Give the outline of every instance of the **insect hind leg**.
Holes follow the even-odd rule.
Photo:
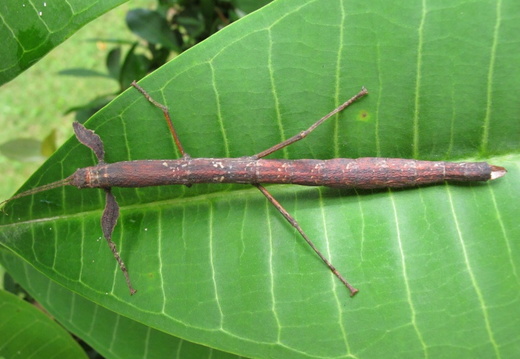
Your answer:
[[[268,192],[266,188],[259,184],[254,184],[262,193],[276,208],[282,215],[300,234],[306,242],[319,257],[324,263],[331,271],[343,284],[349,291],[351,296],[353,296],[359,291],[349,283],[334,266],[319,250],[314,244],[303,230],[299,224],[293,216]]]

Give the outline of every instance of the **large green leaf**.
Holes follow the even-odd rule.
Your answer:
[[[39,1],[35,2],[12,0],[2,0],[0,4],[0,37],[2,41],[2,50],[0,54],[0,85],[9,81],[34,64],[51,50],[68,38],[88,22],[98,17],[109,10],[127,1],[125,0],[114,0],[92,1],[79,0],[57,1]]]
[[[519,88],[517,40],[520,4],[512,0],[498,2],[460,1],[390,5],[386,2],[304,1],[289,0],[276,2],[234,24],[170,62],[140,83],[170,109],[186,149],[195,157],[252,155],[302,130],[365,85],[371,94],[302,141],[276,155],[288,158],[316,158],[378,156],[460,160],[483,159],[508,168],[509,174],[496,182],[466,186],[444,185],[397,191],[361,191],[276,185],[269,187],[275,197],[291,212],[318,246],[361,292],[353,299],[257,189],[246,186],[206,185],[114,190],[122,209],[114,237],[139,292],[130,298],[122,276],[101,236],[99,223],[104,201],[102,190],[58,189],[8,203],[5,210],[10,216],[2,218],[0,242],[50,278],[98,304],[151,327],[188,340],[250,357],[419,357],[512,357],[520,350],[517,332],[519,321],[518,237],[519,159],[520,110],[515,101]],[[132,88],[86,123],[104,139],[108,162],[135,159],[175,157],[175,148],[160,113]],[[66,177],[77,168],[95,163],[92,153],[72,138],[24,185],[26,189]]]
[[[86,359],[87,357],[78,343],[74,340],[70,334],[37,307],[32,305],[8,292],[0,290],[0,334],[2,339],[0,343],[0,358],[33,358],[37,357],[48,358],[61,358]]]
[[[36,270],[21,259],[5,250],[0,250],[0,258],[11,274],[19,278],[21,283],[42,306],[71,332],[93,346],[105,358],[163,358],[170,357],[172,353],[176,353],[178,358],[197,358],[228,359],[237,358],[236,356],[182,340],[159,331],[108,310],[57,284]],[[47,343],[56,343],[58,347],[51,347],[54,353],[59,353],[59,358],[63,358],[68,348],[72,353],[72,348],[66,347],[62,338],[56,339],[56,333],[47,328],[45,332],[45,349],[51,346]],[[10,315],[15,317],[11,321],[3,320],[7,334],[13,335],[13,320],[21,321],[21,316],[12,310],[7,310],[5,314],[0,312],[2,319]],[[17,338],[25,344],[21,347],[27,353],[27,341],[38,336],[33,333],[29,333],[18,331]],[[71,358],[79,358],[81,353],[73,352]],[[64,334],[70,336],[63,328],[58,327]],[[33,324],[27,331],[37,326]],[[3,353],[0,344],[0,353]]]

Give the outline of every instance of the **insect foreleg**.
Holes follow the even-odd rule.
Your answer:
[[[117,249],[115,244],[112,240],[112,234],[117,222],[119,215],[119,207],[115,198],[110,189],[105,189],[106,195],[106,204],[101,220],[101,224],[104,236],[107,241],[110,248],[113,254],[119,265],[119,266],[125,277],[125,279],[131,295],[135,294],[136,292],[131,283],[128,271]]]
[[[73,128],[76,136],[79,142],[90,148],[95,154],[97,158],[100,163],[104,163],[104,146],[102,141],[100,137],[91,130],[86,129],[83,125],[78,122],[73,122]]]
[[[146,90],[140,87],[134,80],[131,85],[135,88],[151,103],[162,111],[170,131],[174,139],[176,146],[184,159],[190,158],[189,154],[185,151],[183,147],[179,137],[174,127],[169,111],[168,107],[158,102],[151,97]]]
[[[101,220],[101,225],[104,236],[114,256],[118,263],[120,268],[124,275],[131,295],[137,292],[132,286],[127,269],[117,249],[115,244],[112,240],[112,234],[117,222],[119,215],[119,207],[114,195],[111,192],[111,188],[104,188],[106,195],[106,205]],[[83,144],[91,149],[95,154],[98,159],[100,164],[104,163],[104,147],[101,138],[91,130],[86,129],[83,125],[74,121],[73,126],[77,139]]]

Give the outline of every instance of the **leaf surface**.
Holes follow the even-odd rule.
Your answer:
[[[59,285],[13,254],[5,250],[0,250],[0,256],[2,263],[8,269],[10,274],[16,276],[27,291],[54,317],[70,331],[92,346],[105,358],[161,358],[168,357],[175,352],[179,358],[201,358],[232,359],[237,357],[231,354],[222,352],[186,341],[169,335],[110,311]],[[60,358],[67,353],[62,342],[60,349],[53,348],[54,352],[59,351]],[[79,355],[76,351],[71,357],[78,358],[82,352],[80,348]],[[7,328],[10,336],[14,328]],[[27,339],[29,335],[19,337]],[[72,340],[69,334],[63,331]]]
[[[174,336],[249,357],[470,357],[510,357],[519,351],[520,344],[514,328],[519,327],[518,197],[520,111],[515,98],[518,91],[518,3],[512,0],[498,3],[458,1],[391,5],[386,2],[306,1],[277,1],[226,28],[167,64],[139,83],[156,99],[169,107],[183,144],[192,157],[236,157],[255,154],[301,131],[366,85],[371,94],[328,122],[303,141],[270,156],[281,158],[321,158],[375,156],[454,160],[483,160],[506,167],[510,173],[495,182],[470,185],[443,185],[396,191],[361,191],[276,185],[268,187],[331,261],[361,292],[353,299],[291,227],[254,187],[235,185],[203,185],[113,190],[122,209],[113,237],[129,270],[138,293],[130,298],[124,279],[102,237],[99,221],[104,205],[104,191],[61,188],[14,201],[4,207],[9,216],[2,218],[0,242],[56,282],[106,308]],[[178,157],[161,112],[131,88],[86,123],[104,142],[107,162]],[[96,164],[94,155],[73,137],[23,187],[29,188],[65,178],[77,168]]]
[[[0,333],[2,340],[0,347],[0,356],[3,358],[35,358],[33,357],[86,359],[87,357],[83,350],[70,334],[39,308],[6,291],[0,290]]]

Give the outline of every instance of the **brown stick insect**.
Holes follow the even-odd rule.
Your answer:
[[[79,169],[67,178],[17,194],[3,203],[39,192],[66,185],[71,185],[80,188],[102,188],[106,194],[106,204],[101,220],[103,234],[124,276],[131,295],[136,292],[132,285],[128,271],[111,237],[119,216],[119,207],[115,197],[111,191],[111,187],[141,187],[179,184],[189,186],[198,183],[228,183],[253,184],[282,215],[300,234],[306,242],[332,272],[347,288],[352,296],[358,292],[317,248],[298,223],[268,191],[262,184],[295,184],[313,186],[343,187],[368,189],[409,187],[448,181],[484,181],[496,179],[506,174],[506,169],[483,162],[460,162],[428,161],[394,158],[360,158],[356,159],[338,158],[326,160],[304,159],[297,160],[267,159],[263,158],[306,137],[325,121],[369,93],[364,88],[357,94],[320,119],[307,129],[284,141],[252,156],[236,158],[191,158],[185,150],[175,129],[167,107],[157,102],[142,88],[135,81],[131,84],[152,104],[162,110],[170,131],[182,158],[173,160],[140,160],[110,163],[104,163],[104,146],[100,137],[77,122],[73,123],[74,132],[79,142],[90,148],[98,159],[98,165]]]

